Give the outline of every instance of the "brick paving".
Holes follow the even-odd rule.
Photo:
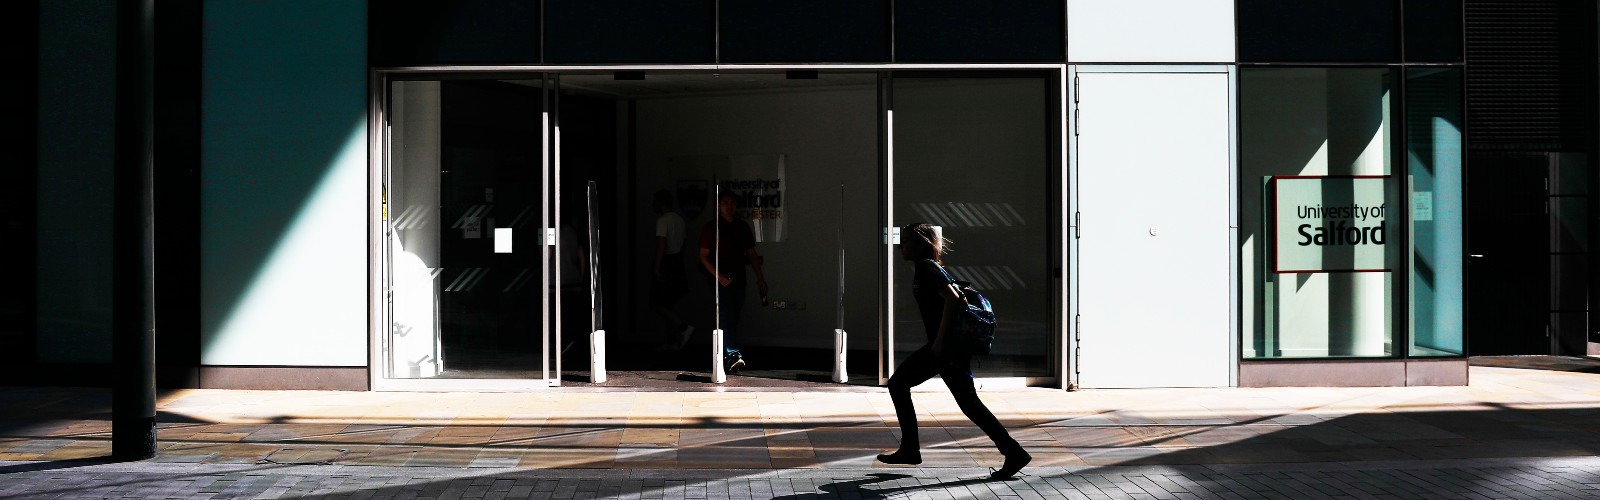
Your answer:
[[[644,392],[548,391],[532,393],[400,393],[184,390],[162,394],[158,457],[142,462],[109,463],[109,394],[103,389],[0,388],[0,498],[141,498],[295,498],[313,496],[379,498],[1600,498],[1600,374],[1474,365],[1467,387],[1086,390],[1077,392],[1041,389],[983,391],[983,398],[1036,458],[1026,477],[1001,483],[982,479],[1002,459],[944,393],[917,392],[925,463],[918,467],[876,465],[871,457],[899,442],[892,407],[882,389]]]
[[[0,498],[290,498],[313,497],[364,498],[530,498],[731,499],[884,498],[1143,498],[1166,499],[1209,498],[1600,498],[1600,457],[1518,458],[1256,465],[1041,467],[1011,481],[985,480],[988,469],[947,468],[863,469],[655,469],[559,469],[400,467],[329,465],[258,465],[182,464],[157,462],[52,464],[44,462],[0,462]]]

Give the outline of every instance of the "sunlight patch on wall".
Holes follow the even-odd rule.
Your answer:
[[[356,125],[318,183],[230,310],[215,313],[226,315],[219,329],[208,333],[201,360],[206,365],[271,365],[360,366],[366,365],[367,301],[367,128],[364,123]]]

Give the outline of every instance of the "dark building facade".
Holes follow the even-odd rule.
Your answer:
[[[156,3],[156,309],[160,383],[174,387],[394,390],[520,390],[599,382],[607,371],[715,373],[711,345],[736,343],[750,355],[749,376],[878,384],[922,339],[895,228],[914,221],[933,223],[958,244],[946,264],[993,299],[1002,321],[994,352],[977,372],[987,383],[1079,387],[1465,384],[1468,354],[1589,354],[1600,338],[1590,324],[1597,115],[1597,13],[1593,3],[1416,0],[1048,1],[472,1]],[[23,68],[5,103],[20,158],[3,171],[8,295],[0,298],[0,342],[19,355],[8,382],[102,384],[110,357],[109,240],[116,6],[93,2],[29,2],[8,26],[10,67]],[[762,258],[771,296],[719,304],[695,252],[720,190],[732,191]],[[685,226],[677,263],[688,277],[686,296],[666,307],[697,328],[685,339],[652,306],[658,214],[652,202],[664,190]],[[738,324],[718,325],[718,307],[739,307]]]

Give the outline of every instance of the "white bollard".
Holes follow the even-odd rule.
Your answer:
[[[598,330],[591,333],[591,383],[603,383],[607,381],[606,365],[605,334],[605,330]]]
[[[711,337],[711,344],[713,353],[712,357],[713,365],[711,373],[712,382],[720,384],[726,382],[727,375],[724,366],[724,331],[720,329],[712,330]]]
[[[848,377],[846,364],[848,346],[847,339],[847,333],[841,329],[835,329],[835,360],[832,380],[837,383],[844,383],[848,381]]]

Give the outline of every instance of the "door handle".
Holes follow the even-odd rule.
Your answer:
[[[1474,258],[1482,258],[1485,256],[1482,254],[1469,254],[1469,257]]]

